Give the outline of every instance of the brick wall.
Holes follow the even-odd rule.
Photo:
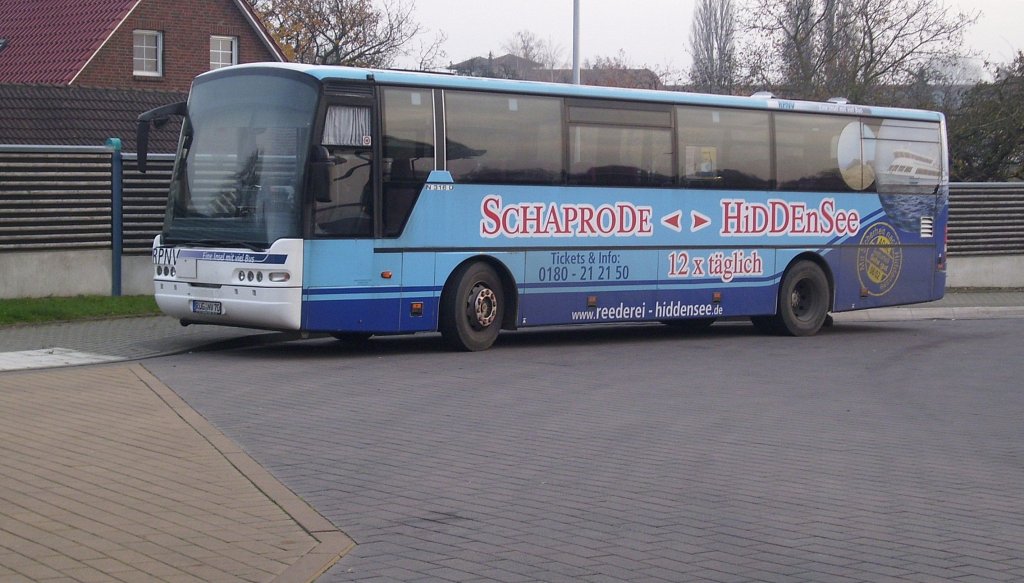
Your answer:
[[[233,36],[238,39],[238,63],[276,60],[275,56],[262,42],[233,0],[143,0],[76,79],[74,84],[83,86],[110,87],[165,91],[188,91],[193,77],[209,69],[210,35]],[[133,30],[153,30],[163,32],[163,75],[159,77],[133,76]]]

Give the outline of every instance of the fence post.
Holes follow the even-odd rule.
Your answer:
[[[120,138],[107,138],[105,146],[112,150],[111,176],[112,186],[111,215],[112,269],[111,296],[118,297],[122,295],[122,264],[123,242],[123,170],[121,146]]]

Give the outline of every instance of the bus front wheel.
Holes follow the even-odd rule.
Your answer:
[[[442,296],[439,317],[439,329],[445,341],[453,348],[466,351],[476,351],[485,350],[493,344],[497,337],[502,324],[504,307],[504,292],[499,278],[493,267],[481,262],[473,262],[460,267],[452,276]]]
[[[774,324],[778,331],[793,336],[808,336],[816,334],[825,323],[830,305],[830,288],[827,277],[819,265],[811,261],[798,261],[786,274],[779,289],[778,310]]]

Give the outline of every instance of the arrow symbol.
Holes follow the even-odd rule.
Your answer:
[[[681,219],[682,213],[681,209],[674,212],[661,218],[661,224],[677,232],[681,232],[682,230]]]
[[[694,210],[691,210],[691,232],[695,232],[707,227],[711,222],[711,218]]]

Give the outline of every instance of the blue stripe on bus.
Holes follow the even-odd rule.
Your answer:
[[[660,289],[667,285],[676,286],[690,286],[708,284],[737,286],[742,283],[760,283],[776,281],[780,278],[781,274],[772,274],[767,276],[737,278],[726,284],[719,277],[681,280],[672,279],[668,280],[659,280],[587,281],[583,282],[579,281],[532,283],[524,283],[518,285],[521,290],[551,289],[582,289],[617,288]]]
[[[283,265],[289,257],[285,254],[277,254],[257,253],[242,251],[208,250],[185,249],[180,251],[177,258],[191,258],[204,261],[225,262],[266,265]]]
[[[421,316],[413,316],[408,309],[407,300],[398,297],[386,298],[356,298],[348,297],[344,299],[327,299],[304,302],[303,309],[303,329],[313,332],[349,331],[354,332],[385,333],[431,331],[436,330],[438,302],[436,298],[423,298],[423,311]]]
[[[375,287],[357,287],[335,288],[308,288],[303,290],[304,295],[310,296],[323,295],[349,295],[353,294],[357,295],[370,294],[404,294],[427,293],[435,293],[441,291],[441,286],[389,286],[385,287],[377,286]]]
[[[520,307],[520,325],[530,325],[669,320],[684,317],[724,317],[740,314],[768,314],[773,313],[776,299],[773,285],[746,284],[744,293],[723,293],[721,302],[712,303],[709,289],[698,287],[679,289],[610,290],[600,295],[598,307],[587,308],[590,294],[585,292],[559,291],[522,295]],[[422,317],[409,314],[407,301],[400,298],[350,298],[307,301],[304,305],[304,329],[313,332],[345,331],[379,333],[433,331],[437,328],[438,298],[425,298]]]

